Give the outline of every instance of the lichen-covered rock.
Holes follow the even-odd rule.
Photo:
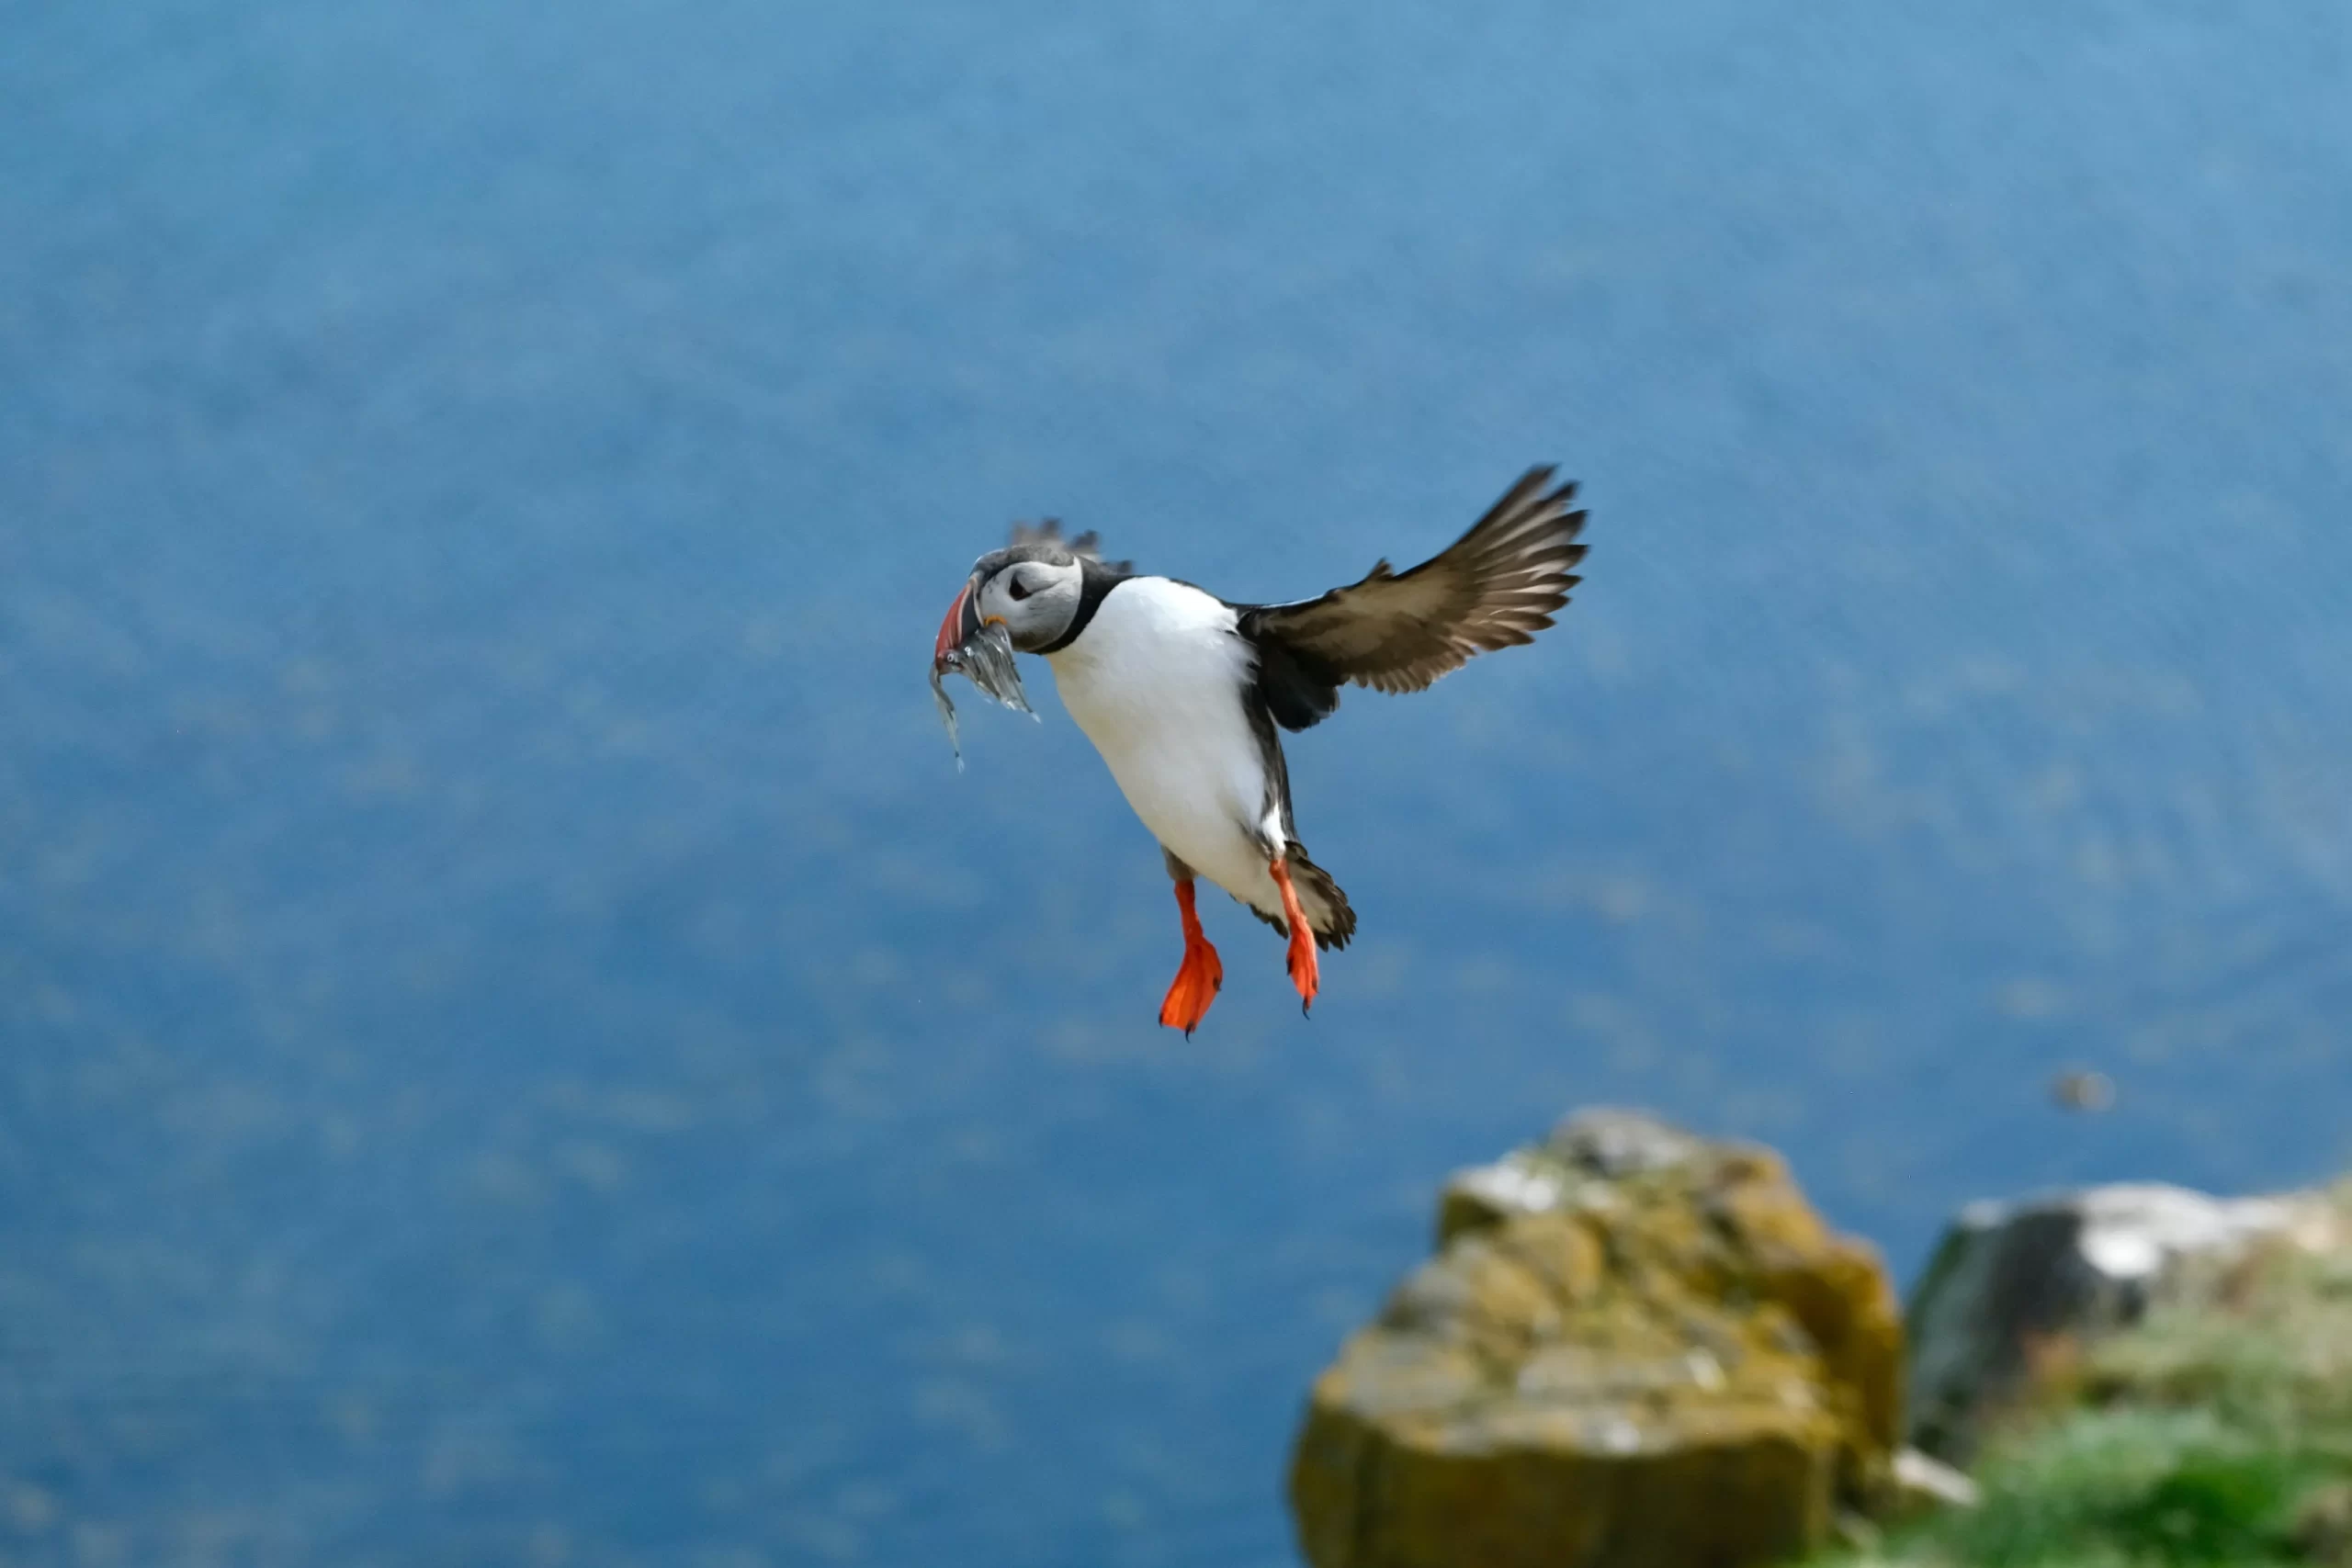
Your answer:
[[[1439,1248],[1317,1381],[1294,1460],[1290,1490],[1305,1554],[1317,1568],[1615,1568],[1620,1564],[1731,1565],[1782,1560],[1822,1545],[1839,1506],[1874,1503],[1886,1490],[1900,1406],[1901,1328],[1894,1294],[1867,1247],[1826,1231],[1775,1155],[1757,1146],[1709,1143],[1640,1113],[1600,1111],[1570,1119],[1543,1145],[1454,1179],[1440,1207]]]
[[[2217,1282],[2249,1248],[2274,1238],[2318,1250],[2341,1247],[2339,1212],[2320,1193],[2225,1200],[2166,1184],[2118,1184],[2015,1201],[1972,1203],[1954,1220],[1914,1292],[1908,1312],[1911,1389],[1910,1441],[1953,1463],[1969,1463],[1987,1426],[2001,1412],[2031,1402],[2037,1382],[2065,1373],[2086,1343],[2137,1321],[2150,1308]]]

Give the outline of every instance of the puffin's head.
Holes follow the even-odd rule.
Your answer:
[[[1069,632],[1080,614],[1086,560],[1093,558],[1092,534],[1064,543],[1055,524],[1047,523],[1041,530],[1018,530],[1013,545],[980,558],[942,623],[934,652],[935,666],[988,624],[1003,624],[1016,651],[1039,652],[1053,646]]]

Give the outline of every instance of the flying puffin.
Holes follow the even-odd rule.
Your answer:
[[[1010,547],[980,557],[942,622],[934,651],[934,677],[988,626],[1001,624],[1013,649],[1046,656],[1065,706],[1101,754],[1137,817],[1159,841],[1179,907],[1185,951],[1159,1021],[1191,1034],[1222,987],[1222,965],[1195,913],[1194,879],[1204,876],[1287,937],[1287,972],[1306,1010],[1320,989],[1317,948],[1345,948],[1357,924],[1345,893],[1298,840],[1279,728],[1307,729],[1332,713],[1345,682],[1389,693],[1419,692],[1479,652],[1528,642],[1566,602],[1586,548],[1577,541],[1587,513],[1571,508],[1576,484],[1553,485],[1553,468],[1532,468],[1450,548],[1400,574],[1384,558],[1363,580],[1311,599],[1275,604],[1232,604],[1192,584],[1102,559],[1091,533],[1065,542],[1056,525],[1015,529]]]

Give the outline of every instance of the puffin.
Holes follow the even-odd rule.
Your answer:
[[[1272,604],[1232,602],[1180,579],[1136,572],[1130,562],[1104,560],[1091,532],[1065,540],[1057,523],[1015,527],[1009,546],[978,558],[939,626],[933,675],[960,665],[986,628],[1000,627],[1013,650],[1045,657],[1064,706],[1098,751],[1136,815],[1159,842],[1179,909],[1184,954],[1159,1011],[1159,1023],[1192,1035],[1223,986],[1223,966],[1197,916],[1195,883],[1204,877],[1286,938],[1285,966],[1306,1013],[1320,991],[1319,951],[1344,949],[1358,923],[1346,894],[1300,841],[1280,732],[1309,729],[1334,712],[1346,683],[1393,694],[1421,691],[1481,652],[1529,643],[1567,602],[1587,547],[1577,541],[1588,513],[1573,508],[1576,483],[1555,483],[1553,466],[1532,467],[1452,546],[1403,573],[1383,558],[1363,579],[1312,598]]]

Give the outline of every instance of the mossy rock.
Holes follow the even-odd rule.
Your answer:
[[[1893,1292],[1873,1253],[1823,1225],[1776,1155],[1756,1146],[1709,1143],[1634,1112],[1601,1112],[1572,1120],[1543,1145],[1456,1179],[1440,1211],[1440,1247],[1316,1382],[1290,1485],[1304,1551],[1316,1568],[1611,1568],[1629,1564],[1731,1565],[1784,1560],[1819,1546],[1841,1506],[1867,1506],[1885,1487],[1899,1412],[1900,1324]]]
[[[1910,1520],[1868,1551],[1821,1561],[1824,1568],[2338,1568],[2352,1564],[2352,1188],[2263,1199],[2292,1222],[2197,1251],[2168,1249],[2162,1270],[2146,1269],[2145,1309],[2134,1321],[2078,1331],[2063,1360],[2047,1358],[2030,1392],[1984,1425],[1974,1475],[1979,1505]]]

